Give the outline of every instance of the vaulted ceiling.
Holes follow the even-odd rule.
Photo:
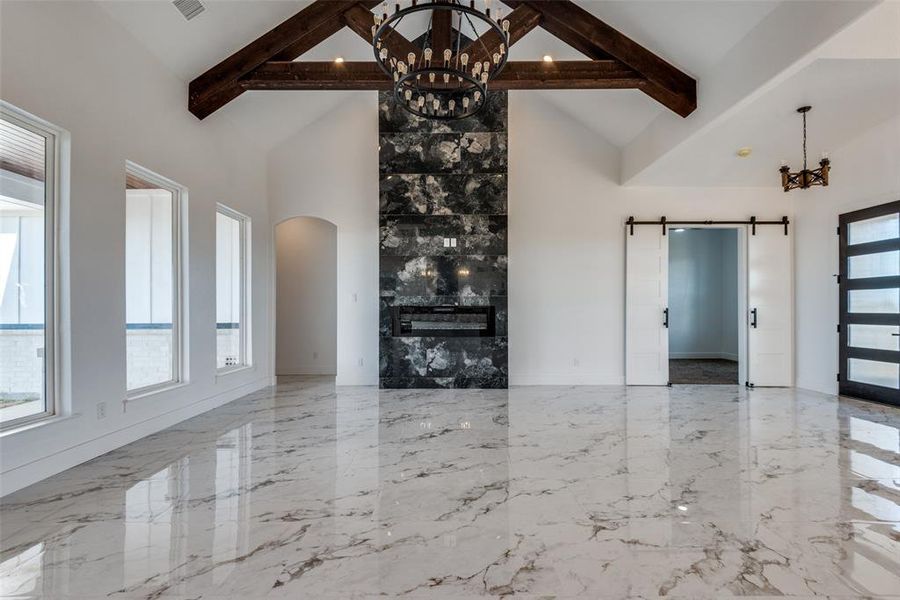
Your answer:
[[[680,181],[674,172],[683,170],[693,151],[686,151],[701,138],[720,148],[736,144],[741,128],[727,123],[738,122],[750,105],[772,95],[770,107],[798,95],[785,91],[827,75],[836,65],[805,71],[815,50],[873,9],[882,0],[835,0],[824,4],[815,0],[676,0],[578,1],[578,5],[698,80],[698,110],[684,120],[638,90],[544,90],[512,93],[540,96],[623,153],[623,182],[655,184],[699,184],[707,174],[695,164],[688,181]],[[166,1],[106,0],[98,4],[186,83],[308,5],[305,1],[206,0],[207,11],[188,22]],[[270,148],[337,107],[362,91],[268,91],[246,93],[212,114],[208,119],[224,119]],[[339,55],[348,61],[370,61],[372,56],[371,46],[350,29],[343,29],[299,57],[304,61],[330,61]],[[585,56],[539,27],[526,35],[511,49],[511,60],[538,60],[547,53],[557,60],[584,60]],[[832,94],[835,110],[849,111],[865,94],[866,85],[884,94],[891,84],[876,84],[877,74],[859,78],[860,94]],[[765,107],[747,114],[757,120],[745,123],[750,131],[793,124],[790,105],[775,119]],[[741,181],[727,167],[718,179],[737,185],[769,185],[769,180],[749,173]],[[786,136],[782,143],[771,143],[773,153],[794,142]],[[801,29],[795,25],[804,14],[816,16]],[[835,144],[844,135],[836,131]],[[714,141],[711,132],[720,132]]]

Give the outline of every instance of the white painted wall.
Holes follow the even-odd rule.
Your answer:
[[[0,23],[0,87],[3,99],[71,132],[70,201],[66,216],[63,288],[70,290],[65,313],[64,352],[70,378],[64,382],[67,418],[0,437],[1,493],[6,493],[271,383],[269,327],[270,233],[267,210],[264,152],[233,134],[227,121],[213,117],[201,123],[185,110],[186,84],[168,72],[97,5],[85,2],[3,2]],[[125,404],[125,206],[124,177],[126,160],[133,161],[189,187],[186,328],[188,347],[188,385]],[[253,218],[253,327],[254,367],[250,369],[216,378],[215,202],[223,202]],[[106,402],[106,419],[96,419],[98,402]]]
[[[624,188],[618,185],[618,152],[552,105],[525,91],[510,93],[509,270],[510,306],[510,372],[512,384],[622,384],[624,377],[624,222],[630,214],[640,218],[747,218],[773,219],[792,214],[792,199],[775,188]],[[375,94],[360,93],[322,120],[307,127],[269,153],[270,214],[274,223],[299,214],[327,219],[337,225],[338,283],[338,384],[377,384],[378,320],[377,111]]]
[[[337,349],[337,228],[332,223],[313,217],[295,217],[276,225],[275,230],[276,277],[276,375],[335,374]]]
[[[860,134],[852,143],[831,152],[833,168],[830,187],[793,191],[798,222],[795,242],[796,262],[795,309],[797,386],[829,393],[837,393],[836,374],[838,370],[838,336],[836,326],[839,316],[839,293],[834,274],[838,273],[838,238],[836,234],[839,214],[867,207],[900,200],[900,116]]]
[[[295,216],[313,216],[330,222],[337,226],[337,385],[376,385],[378,373],[378,141],[377,93],[360,92],[321,119],[302,129],[270,152],[268,158],[270,217],[273,224]]]
[[[639,219],[654,219],[664,215],[671,219],[743,219],[755,214],[760,220],[792,216],[792,199],[776,188],[676,188],[619,186],[617,153],[554,108],[526,93],[511,93],[510,114],[510,270],[510,376],[514,384],[622,384],[624,367],[624,222],[630,214]]]
[[[738,298],[737,229],[699,229],[669,230],[669,358],[719,358],[738,360],[738,333],[737,310]]]

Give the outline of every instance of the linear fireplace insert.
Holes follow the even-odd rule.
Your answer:
[[[392,329],[394,337],[495,337],[495,312],[493,306],[397,306],[392,308]]]

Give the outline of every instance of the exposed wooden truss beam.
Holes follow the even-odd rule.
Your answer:
[[[193,114],[202,119],[243,93],[243,88],[236,83],[239,79],[269,60],[292,60],[315,46],[345,26],[344,13],[358,5],[369,8],[377,5],[378,1],[334,0],[317,0],[310,5],[193,80],[189,86],[189,109]]]
[[[509,62],[497,78],[491,82],[490,89],[497,90],[554,89],[641,89],[648,83],[638,73],[614,60],[599,60],[595,61],[559,61],[552,63],[537,61]],[[373,62],[347,62],[340,64],[329,62],[269,62],[254,71],[239,82],[243,90],[391,90],[393,86],[391,80],[385,76],[377,64]]]
[[[568,0],[502,0],[514,10],[510,14],[510,46],[539,25],[593,60],[549,63],[531,62],[511,62],[491,85],[492,89],[580,89],[637,88],[684,117],[696,109],[696,81],[692,78]],[[390,89],[392,84],[375,63],[296,63],[290,62],[345,26],[371,42],[373,20],[371,10],[379,0],[315,0],[313,3],[192,81],[189,87],[189,110],[201,120],[249,89],[333,89],[337,90]],[[495,33],[489,31],[467,47],[472,62],[490,60],[502,41]],[[454,33],[449,11],[435,10],[432,47],[449,47]],[[383,41],[393,55],[402,57],[421,50],[395,31]]]
[[[502,0],[506,4],[514,9],[524,6],[530,6],[542,15],[541,27],[592,59],[615,58],[636,71],[647,80],[647,84],[640,89],[684,118],[696,109],[696,81],[691,77],[569,0]]]
[[[509,44],[512,45],[523,37],[529,32],[541,24],[542,14],[527,4],[523,4],[512,11],[505,19],[510,20],[509,37]],[[490,60],[493,54],[499,51],[500,44],[504,41],[495,31],[489,30],[467,47],[463,52],[469,53],[471,62]]]
[[[436,53],[440,55],[444,49],[452,49],[453,30],[452,25],[452,12],[448,10],[434,10],[432,13],[432,38],[431,47],[434,48]]]

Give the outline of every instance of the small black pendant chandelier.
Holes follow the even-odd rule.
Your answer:
[[[811,110],[812,106],[803,106],[796,110],[802,114],[803,124],[803,167],[801,171],[792,173],[786,163],[782,164],[780,170],[783,189],[787,192],[793,189],[806,189],[812,186],[829,186],[830,159],[824,153],[819,163],[820,168],[812,170],[808,169],[807,158],[807,123],[806,114]]]
[[[411,5],[403,9],[398,2],[392,15],[388,15],[386,2],[382,8],[382,13],[374,16],[375,23],[372,29],[374,54],[380,67],[394,81],[394,92],[397,102],[408,111],[420,117],[441,120],[454,120],[466,118],[477,113],[486,104],[489,81],[498,75],[507,62],[509,42],[509,21],[491,15],[490,0],[482,0],[484,8],[476,8],[475,0],[471,0],[465,5],[462,0],[411,0]],[[390,38],[404,19],[420,13],[427,15],[427,30],[419,38],[418,49],[403,56],[392,56]],[[449,12],[450,39],[441,41],[434,38],[435,15],[437,11]],[[487,59],[481,60],[462,51],[463,39],[478,40],[480,53]],[[492,54],[485,45],[480,36],[490,30],[500,43]],[[435,43],[449,46],[437,48]],[[448,15],[442,15],[444,21]]]

